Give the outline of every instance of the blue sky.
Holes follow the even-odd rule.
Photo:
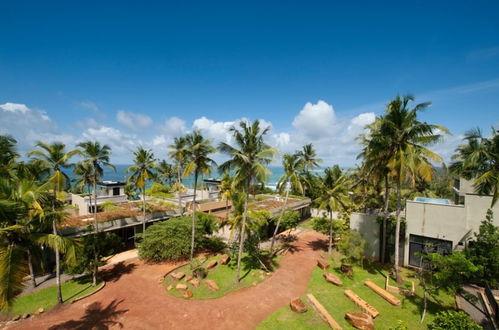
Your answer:
[[[385,104],[398,93],[412,92],[418,101],[433,101],[433,106],[422,115],[422,120],[446,126],[454,133],[434,149],[448,159],[465,130],[478,126],[488,132],[499,119],[499,1],[335,2],[330,1],[284,2],[137,2],[75,2],[3,1],[0,8],[0,134],[13,134],[18,139],[21,151],[27,150],[37,139],[60,140],[71,146],[84,139],[98,139],[111,145],[115,163],[130,162],[130,151],[140,144],[153,149],[159,157],[165,157],[166,146],[174,136],[198,128],[217,142],[228,139],[225,129],[242,118],[262,119],[273,128],[268,140],[284,152],[292,151],[305,143],[313,142],[328,165],[334,163],[349,166],[354,163],[358,147],[353,137],[361,132],[363,126],[383,111]]]

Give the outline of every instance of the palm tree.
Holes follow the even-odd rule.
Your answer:
[[[92,164],[88,163],[81,162],[77,163],[73,171],[75,178],[71,181],[75,182],[75,186],[83,191],[90,192],[93,181],[93,168]],[[92,205],[92,199],[90,194],[90,205]]]
[[[333,212],[347,211],[350,201],[349,191],[351,187],[351,183],[347,175],[343,173],[339,166],[335,165],[334,167],[326,169],[322,182],[322,194],[316,201],[319,205],[319,209],[328,211],[330,217],[329,238],[328,253],[332,254],[333,223]]]
[[[183,215],[183,211],[181,199],[182,183],[182,178],[183,168],[185,164],[185,160],[186,144],[187,142],[185,137],[174,137],[174,143],[168,146],[170,150],[169,153],[170,158],[174,160],[177,173],[177,180],[176,187],[178,195],[178,206],[180,214]]]
[[[474,179],[473,185],[476,192],[481,195],[492,195],[491,207],[493,207],[499,198],[499,135],[497,130],[493,129],[491,138],[484,137],[479,129],[475,129],[466,133],[464,139],[467,143],[457,147],[456,153],[453,157],[453,162],[450,166],[451,171],[459,175],[468,180]]]
[[[229,173],[225,172],[222,178],[221,183],[218,187],[219,187],[220,193],[220,197],[221,199],[226,201],[226,220],[230,219],[229,218],[229,200],[231,200],[231,193],[233,189],[233,180]]]
[[[397,198],[396,216],[394,272],[399,282],[399,259],[400,227],[402,205],[401,200],[401,187],[404,182],[409,182],[410,186],[415,186],[415,181],[417,176],[428,182],[432,180],[433,170],[431,161],[442,162],[442,158],[425,147],[442,140],[442,133],[450,133],[445,127],[424,122],[420,122],[417,117],[418,113],[430,106],[430,102],[418,104],[410,109],[409,103],[414,101],[414,97],[410,95],[405,96],[398,96],[388,104],[385,113],[380,119],[378,135],[375,140],[382,146],[387,148],[383,150],[375,149],[380,151],[380,157],[388,159],[387,165],[390,171],[390,175],[395,179]]]
[[[19,156],[16,150],[16,145],[17,141],[12,137],[8,135],[0,135],[0,172],[5,174],[10,177],[15,177],[15,171],[17,163],[16,161]]]
[[[322,159],[318,158],[316,154],[316,152],[313,146],[314,145],[310,143],[303,146],[302,150],[298,152],[298,156],[299,156],[303,164],[303,170],[306,172],[313,169],[317,168],[322,161]]]
[[[195,233],[196,202],[197,192],[198,176],[201,175],[210,173],[213,166],[217,164],[208,156],[217,151],[211,144],[212,139],[206,139],[202,136],[201,132],[196,130],[193,133],[186,136],[186,149],[185,154],[187,162],[184,172],[184,176],[187,177],[194,174],[194,182],[193,186],[194,190],[194,195],[192,203],[192,226],[191,247],[190,260],[192,261],[194,255]]]
[[[302,184],[300,173],[305,166],[305,162],[303,162],[301,158],[299,152],[294,154],[284,154],[283,158],[282,163],[284,170],[283,174],[277,183],[277,190],[282,194],[284,190],[286,192],[284,204],[283,205],[272,237],[270,249],[270,253],[272,253],[275,241],[275,239],[287,205],[289,194],[290,189],[293,189],[298,192],[302,194],[304,192],[304,188]]]
[[[168,183],[170,187],[172,183],[172,179],[173,179],[175,175],[175,171],[174,167],[170,164],[165,161],[167,160],[161,160],[157,165],[156,169],[158,178],[164,184]]]
[[[93,209],[94,225],[94,232],[97,233],[98,231],[97,212],[97,182],[100,181],[103,175],[103,167],[107,167],[115,170],[115,166],[110,163],[110,159],[111,149],[108,145],[102,145],[97,141],[93,142],[91,141],[87,141],[78,144],[77,146],[81,149],[80,152],[83,156],[82,164],[83,162],[87,168],[91,168],[92,172],[92,182],[94,205]]]
[[[233,126],[229,130],[233,135],[235,141],[236,147],[223,142],[219,144],[219,151],[227,155],[232,158],[220,165],[221,172],[235,170],[234,183],[236,187],[240,187],[245,194],[244,212],[241,227],[239,249],[237,267],[237,281],[240,281],[240,266],[244,246],[245,232],[245,225],[247,217],[249,192],[250,186],[254,181],[265,182],[270,173],[266,166],[271,163],[277,151],[265,143],[263,138],[269,131],[269,127],[261,130],[259,121],[257,120],[250,125],[246,121],[239,122],[239,129]]]
[[[70,186],[69,177],[62,170],[63,168],[67,168],[72,165],[69,162],[74,155],[78,154],[78,150],[73,150],[66,152],[65,148],[65,144],[54,142],[56,143],[49,144],[40,141],[35,144],[40,149],[35,149],[29,152],[28,156],[33,157],[35,162],[39,163],[43,167],[47,168],[50,172],[50,176],[47,181],[48,185],[52,186],[53,198],[52,212],[56,213],[57,192],[60,192],[61,190]],[[62,299],[60,277],[60,252],[57,245],[55,249],[56,270],[57,299],[58,303],[63,303]],[[54,236],[58,236],[57,232],[56,223],[57,218],[54,216],[52,223],[52,231]]]
[[[126,173],[131,173],[130,177],[126,180],[133,182],[136,187],[141,190],[142,195],[143,209],[142,208],[143,216],[143,232],[145,232],[146,224],[146,210],[145,193],[145,189],[147,182],[155,177],[153,170],[156,166],[156,160],[154,159],[154,155],[151,150],[147,150],[140,146],[139,146],[137,150],[133,153],[134,157],[134,165],[130,166],[126,171]]]

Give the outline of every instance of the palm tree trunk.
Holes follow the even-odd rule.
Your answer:
[[[400,177],[398,177],[397,180],[397,206],[396,219],[395,242],[395,251],[394,270],[394,274],[398,283],[401,284],[402,281],[399,275],[399,246],[400,242],[399,238],[400,234],[401,209],[401,190]]]
[[[60,274],[60,254],[58,246],[55,246],[54,253],[55,251],[56,267],[56,277],[57,297],[57,301],[60,305],[61,304],[63,303],[61,287]],[[53,197],[54,198],[52,208],[53,206],[53,211],[55,214],[55,205],[57,198],[57,182],[54,186]],[[57,235],[56,221],[55,218],[52,222],[53,235]]]
[[[286,189],[286,193],[284,205],[283,206],[277,223],[274,232],[271,243],[270,249],[270,253],[272,254],[276,236],[278,232],[279,227],[283,217],[287,205],[289,194],[289,190],[291,189]]]
[[[190,261],[192,261],[194,254],[195,234],[195,229],[196,205],[197,185],[197,183],[198,173],[196,169],[194,176],[194,195],[192,205],[192,227],[191,242],[191,246]]]
[[[36,280],[33,266],[33,262],[31,253],[29,249],[27,250],[28,260],[28,264],[31,280],[33,288],[37,287]]]
[[[244,250],[245,229],[245,225],[247,216],[247,212],[249,195],[250,180],[248,180],[246,192],[243,216],[240,233],[240,240],[238,256],[237,267],[237,282],[240,282],[240,272],[242,255]]]
[[[143,207],[143,221],[142,219],[143,227],[143,233],[145,232],[146,228],[146,209],[145,192],[145,185],[142,189],[142,193]]]
[[[332,250],[333,226],[333,212],[331,209],[330,214],[330,220],[329,237],[328,254],[330,254],[331,256]]]
[[[181,201],[181,179],[180,166],[178,166],[177,180],[178,188],[177,186],[178,192],[177,190],[178,196],[178,206],[180,214],[181,215],[183,215],[183,213]]]
[[[385,263],[386,256],[386,252],[387,230],[387,219],[388,215],[389,197],[389,188],[388,175],[386,175],[384,179],[385,183],[385,188],[384,205],[383,214],[382,231],[381,252],[381,263]]]
[[[94,173],[93,187],[94,205],[93,209],[94,227],[94,235],[97,235],[98,231],[97,210],[97,193],[96,189],[97,179],[96,175]],[[99,252],[95,251],[94,256],[94,263],[92,273],[92,285],[95,286],[97,285],[98,259],[98,253]]]

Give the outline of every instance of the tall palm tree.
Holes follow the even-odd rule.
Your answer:
[[[226,220],[230,219],[229,218],[229,200],[231,200],[231,193],[233,189],[233,180],[229,173],[225,172],[222,178],[221,183],[218,187],[220,191],[220,197],[221,199],[226,201]]]
[[[183,215],[183,211],[181,199],[181,193],[183,185],[182,184],[182,179],[183,167],[185,166],[185,162],[186,144],[187,142],[185,137],[174,137],[174,143],[168,146],[170,150],[169,152],[169,156],[175,163],[177,174],[177,180],[176,187],[178,195],[178,206],[180,214]]]
[[[237,281],[240,281],[240,267],[242,255],[244,247],[245,232],[245,225],[247,217],[250,185],[256,181],[261,182],[265,182],[270,173],[266,166],[271,163],[277,151],[264,142],[264,137],[268,132],[270,128],[261,129],[259,121],[257,120],[250,125],[244,121],[239,122],[239,129],[233,126],[229,130],[233,135],[236,147],[223,142],[219,144],[218,150],[231,158],[219,167],[222,172],[234,170],[235,186],[240,187],[245,194],[245,200],[243,217],[241,226],[238,258],[237,267]]]
[[[165,160],[161,160],[157,165],[156,169],[158,178],[160,180],[164,183],[162,184],[167,184],[171,186],[172,182],[172,180],[175,176],[175,171],[174,167]]]
[[[93,168],[92,164],[88,163],[81,162],[76,164],[74,168],[73,172],[75,176],[72,181],[75,182],[75,186],[83,191],[90,192],[93,181]],[[92,205],[92,199],[90,194],[90,205]]]
[[[85,163],[85,166],[92,169],[92,182],[94,205],[93,209],[94,227],[94,232],[98,233],[97,208],[97,184],[101,179],[104,171],[103,167],[107,167],[115,170],[115,166],[110,163],[111,148],[107,145],[102,145],[97,141],[86,141],[77,145],[80,149],[80,153],[83,157],[82,163]]]
[[[43,167],[47,168],[50,172],[50,176],[46,183],[52,187],[53,195],[53,200],[52,211],[55,215],[56,209],[57,197],[57,193],[70,186],[69,176],[61,169],[71,167],[70,160],[74,155],[78,154],[78,150],[65,151],[65,144],[56,142],[51,144],[40,141],[36,143],[37,148],[28,152],[28,156],[33,157],[35,162],[39,163]],[[55,249],[56,270],[57,300],[59,304],[63,302],[62,298],[60,276],[60,252],[57,245]],[[58,218],[54,217],[52,223],[52,231],[54,236],[58,236],[56,224]]]
[[[147,150],[140,146],[139,146],[137,150],[133,153],[134,157],[134,165],[127,168],[126,173],[131,173],[130,177],[126,180],[133,182],[137,188],[141,190],[143,206],[142,210],[143,214],[143,232],[145,232],[146,224],[146,210],[145,193],[145,189],[147,182],[155,177],[155,173],[153,171],[156,167],[156,161],[153,153],[151,150]]]
[[[450,170],[468,180],[474,179],[473,185],[476,192],[481,195],[492,195],[491,207],[493,207],[499,198],[499,131],[494,129],[490,138],[484,137],[479,129],[475,129],[466,133],[464,139],[468,143],[457,146],[456,153],[453,157],[453,162],[450,166]]]
[[[16,161],[19,156],[16,150],[16,146],[17,142],[14,138],[8,135],[0,135],[0,173],[4,173],[10,177],[15,177],[15,171],[17,163]]]
[[[379,150],[388,161],[387,165],[390,170],[390,175],[395,179],[397,199],[396,216],[394,272],[399,282],[399,258],[400,226],[402,206],[401,199],[401,187],[403,183],[407,182],[414,187],[417,176],[428,182],[432,180],[433,170],[431,161],[442,162],[442,158],[426,147],[441,140],[443,136],[441,133],[449,133],[446,127],[419,121],[417,116],[419,112],[429,107],[431,103],[420,103],[411,108],[409,103],[414,101],[414,97],[410,95],[405,96],[398,96],[388,104],[385,113],[380,119],[379,134],[376,138],[382,146],[388,147],[383,151]]]
[[[301,178],[300,173],[303,169],[305,165],[301,158],[299,152],[294,154],[284,154],[283,157],[282,163],[284,170],[283,174],[277,183],[277,190],[282,194],[285,190],[285,199],[272,238],[271,242],[270,251],[272,254],[275,241],[275,239],[287,205],[289,195],[289,191],[292,189],[303,195],[304,189]]]
[[[186,177],[194,174],[194,181],[193,185],[194,191],[194,195],[192,203],[192,226],[191,247],[190,260],[192,261],[194,255],[195,233],[195,227],[197,187],[199,175],[208,174],[210,173],[213,166],[217,165],[209,156],[217,150],[211,145],[211,139],[206,139],[202,136],[201,132],[197,130],[186,136],[186,149],[185,154],[187,162],[184,172],[184,176]]]
[[[326,169],[324,173],[325,174],[322,180],[322,194],[316,201],[319,205],[319,209],[328,211],[330,218],[328,254],[331,254],[332,250],[333,226],[333,212],[346,211],[350,203],[350,199],[349,192],[351,187],[351,183],[347,175],[343,173],[339,166],[335,165],[334,167]]]
[[[322,159],[318,158],[315,150],[312,143],[303,146],[301,150],[297,153],[301,163],[302,163],[302,173],[300,177],[303,187],[302,191],[302,195],[305,196],[306,190],[311,189],[312,180],[310,170],[317,168],[322,161]]]

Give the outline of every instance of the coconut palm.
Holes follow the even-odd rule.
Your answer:
[[[53,198],[52,212],[55,214],[56,210],[57,197],[57,193],[65,188],[69,188],[70,184],[69,178],[65,172],[61,169],[71,167],[70,160],[74,155],[78,154],[78,150],[73,150],[66,152],[65,148],[65,144],[56,142],[51,144],[40,141],[36,143],[37,148],[27,153],[31,157],[41,166],[49,170],[50,176],[47,180],[47,185],[52,186]],[[57,299],[58,303],[63,303],[62,299],[60,277],[60,252],[57,245],[55,247],[56,271]],[[53,235],[58,236],[56,224],[57,218],[54,215],[52,225],[52,231]]]
[[[401,185],[407,181],[413,187],[418,176],[428,182],[432,180],[433,170],[431,162],[442,162],[442,158],[426,147],[441,140],[443,136],[442,133],[449,133],[446,127],[419,121],[417,116],[419,112],[430,106],[429,102],[417,104],[411,109],[409,103],[414,101],[414,97],[410,95],[405,96],[398,96],[388,104],[385,112],[380,120],[378,134],[375,139],[380,147],[373,149],[379,151],[381,157],[388,159],[387,165],[390,170],[390,175],[395,179],[397,198],[396,215],[394,272],[399,281],[399,258],[400,226],[402,206],[401,199]]]
[[[329,236],[328,252],[330,255],[332,251],[333,227],[333,213],[336,212],[347,211],[350,204],[350,198],[349,194],[351,186],[351,183],[346,173],[343,173],[339,166],[335,165],[334,167],[326,169],[322,181],[322,194],[316,201],[319,205],[319,209],[327,211],[329,214],[330,219]]]
[[[94,205],[93,209],[94,227],[94,232],[98,233],[97,210],[97,184],[101,179],[103,175],[103,167],[107,167],[115,170],[115,166],[110,163],[111,148],[107,145],[102,145],[97,141],[86,141],[76,145],[80,148],[80,152],[83,157],[82,163],[84,163],[86,168],[91,168],[92,172],[92,182]]]
[[[318,158],[315,150],[312,143],[303,146],[302,150],[298,151],[298,156],[302,165],[302,175],[300,175],[300,180],[301,178],[303,188],[302,193],[304,196],[306,191],[311,189],[312,181],[310,170],[317,168],[322,161],[322,159]]]
[[[499,198],[499,135],[497,130],[493,129],[491,137],[489,138],[484,137],[479,129],[475,129],[466,133],[464,139],[467,143],[457,147],[456,153],[453,157],[453,162],[450,167],[450,170],[468,180],[474,180],[473,185],[476,192],[481,195],[492,195],[491,207],[493,207]]]
[[[221,199],[226,201],[226,220],[228,220],[230,211],[229,208],[229,200],[231,200],[231,195],[233,188],[233,179],[228,172],[225,172],[222,178],[221,183],[218,187],[220,192],[220,197]]]
[[[211,139],[206,139],[202,136],[201,132],[197,130],[186,136],[186,147],[185,154],[187,162],[184,171],[184,178],[194,174],[194,181],[193,185],[194,191],[192,205],[192,226],[191,247],[190,260],[192,261],[194,255],[195,241],[195,223],[196,203],[198,179],[199,175],[209,174],[213,166],[217,165],[209,156],[217,150],[211,145]]]
[[[181,199],[181,193],[183,189],[182,178],[183,169],[185,165],[186,142],[187,142],[185,137],[174,137],[174,143],[168,146],[170,150],[169,153],[169,157],[175,162],[175,166],[177,173],[177,177],[176,188],[178,196],[178,206],[180,214],[183,215],[183,211]]]
[[[162,181],[163,184],[171,186],[172,182],[172,180],[175,176],[175,171],[174,167],[170,164],[165,161],[167,160],[161,160],[157,165],[156,170],[158,179]]]
[[[289,191],[292,189],[303,195],[304,189],[300,174],[304,169],[306,163],[302,159],[300,153],[296,153],[294,154],[284,154],[283,157],[282,163],[284,170],[283,174],[277,183],[277,190],[282,194],[285,190],[285,197],[284,204],[281,209],[280,215],[277,222],[272,238],[270,248],[270,253],[272,253],[275,241],[275,239],[287,205],[289,195]]]
[[[156,167],[156,160],[154,159],[154,155],[151,150],[147,150],[140,146],[139,146],[137,150],[133,153],[134,157],[134,165],[127,168],[126,173],[131,173],[127,180],[133,182],[136,187],[141,190],[143,206],[142,208],[143,216],[142,220],[143,228],[143,232],[145,232],[146,224],[146,211],[145,190],[147,183],[147,181],[155,178],[155,174],[153,171]]]
[[[233,136],[236,147],[223,142],[219,144],[219,151],[231,157],[219,167],[222,172],[234,170],[234,185],[242,190],[245,194],[245,198],[244,211],[241,226],[239,249],[237,267],[237,281],[240,281],[240,267],[244,244],[244,234],[248,208],[248,201],[250,185],[255,182],[265,182],[270,173],[266,166],[271,163],[276,154],[276,150],[265,143],[263,138],[268,132],[270,128],[261,129],[258,119],[250,125],[245,121],[239,122],[239,129],[234,126],[228,130]]]
[[[9,177],[15,177],[15,172],[17,163],[16,161],[19,155],[16,150],[16,146],[17,142],[14,138],[8,135],[0,135],[0,172],[3,173]]]

